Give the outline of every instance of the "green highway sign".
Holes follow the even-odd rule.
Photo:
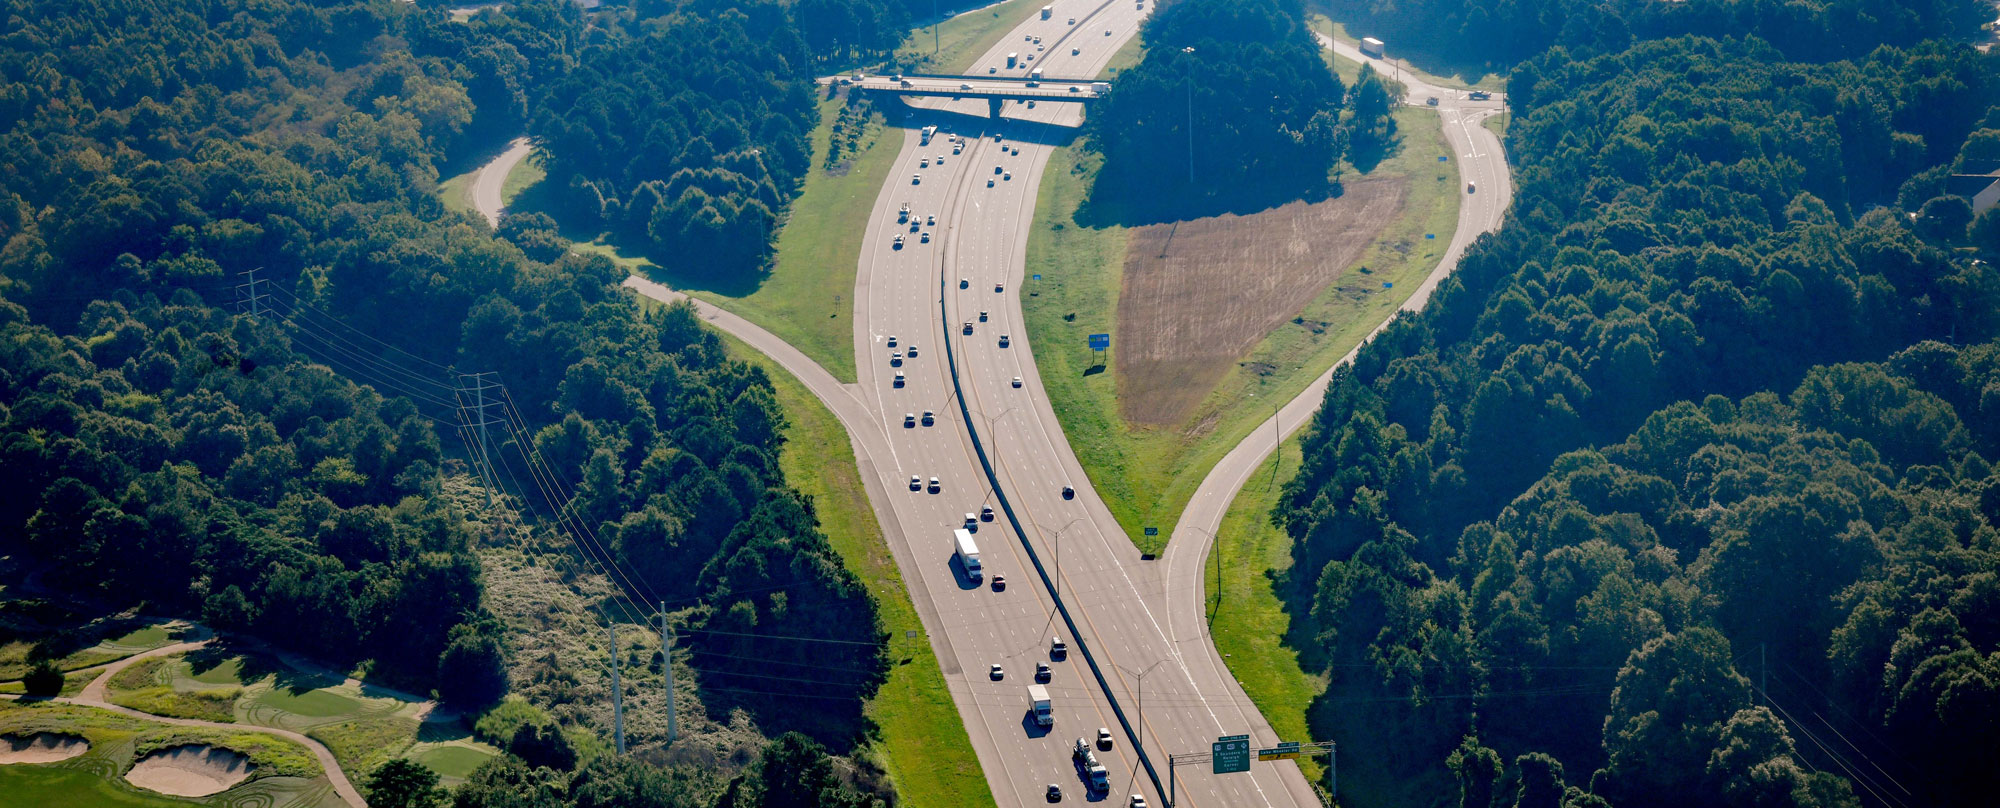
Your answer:
[[[1213,758],[1212,773],[1217,774],[1247,772],[1249,768],[1249,754],[1250,746],[1247,734],[1246,735],[1220,736],[1211,746]]]

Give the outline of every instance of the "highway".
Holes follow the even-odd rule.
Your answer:
[[[702,315],[771,355],[823,399],[848,429],[870,500],[908,585],[993,795],[1001,806],[1043,804],[1046,785],[1059,784],[1066,799],[1116,800],[1134,792],[1161,806],[1169,753],[1206,752],[1217,735],[1249,735],[1254,746],[1274,746],[1278,739],[1230,676],[1202,630],[1200,569],[1207,538],[1242,479],[1269,452],[1272,431],[1257,430],[1205,481],[1163,560],[1142,559],[1088,483],[1045,396],[1021,316],[1024,255],[1041,174],[1055,145],[1068,141],[1084,104],[1006,102],[1000,120],[988,120],[986,99],[912,98],[919,120],[941,127],[928,145],[913,126],[876,202],[860,255],[854,295],[858,384],[843,385],[767,331],[704,303]],[[1116,0],[1055,2],[1052,20],[1027,19],[976,63],[995,83],[1021,79],[1034,66],[1063,77],[1096,76],[1151,8]],[[1498,106],[1463,102],[1463,93],[1439,96],[1448,139],[1463,155],[1460,172],[1478,185],[1441,267],[1410,299],[1418,307],[1489,215],[1495,223],[1506,202],[1506,174],[1496,141],[1476,123]],[[1210,775],[1205,763],[1177,771],[1179,805],[1194,806],[1317,806],[1317,797],[1292,762],[1255,763],[1249,774]],[[1112,730],[1113,748],[1096,753],[1111,774],[1108,793],[1088,794],[1068,751],[1072,738],[1094,737],[1099,726]],[[1049,663],[1056,724],[1047,731],[1030,721],[1025,687],[1039,662]],[[975,584],[953,560],[951,530],[963,524],[973,513],[986,577]],[[1296,429],[1318,405],[1325,378],[1286,407],[1279,418]],[[1047,650],[1052,634],[1090,650],[1053,660]],[[626,284],[661,300],[679,295],[636,278]],[[1010,71],[1004,64],[1009,51],[1036,56]],[[1133,750],[1142,741],[1154,767],[1146,772]],[[1419,105],[1432,88],[1405,79]],[[977,521],[985,506],[995,507],[994,522]],[[982,452],[1001,487],[991,489]],[[899,221],[905,203],[916,225]]]

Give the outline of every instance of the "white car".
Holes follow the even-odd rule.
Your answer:
[[[929,478],[928,487],[928,491],[933,494],[937,493],[942,489],[938,478],[934,476]]]
[[[931,239],[929,231],[926,231],[921,234],[920,239],[921,243],[929,243]]]
[[[910,344],[907,349],[907,356],[911,358],[916,358],[918,354],[918,350],[916,344]]]
[[[1075,56],[1080,54],[1080,48],[1072,48],[1072,55]]]
[[[1023,385],[1022,377],[1016,375],[1012,380],[1012,387],[1017,388],[1021,388]]]
[[[903,353],[899,350],[891,351],[890,360],[890,364],[894,367],[898,367],[902,365],[903,361]]]
[[[903,248],[904,244],[904,237],[900,234],[894,237],[893,248],[899,250]]]
[[[934,424],[934,412],[930,410],[925,410],[922,414],[921,423],[926,426],[930,426]]]
[[[912,475],[910,479],[909,488],[910,490],[914,491],[921,490],[922,484],[920,477],[916,475]]]
[[[997,66],[989,66],[989,71],[988,69],[989,74],[997,74]]]
[[[998,346],[1002,348],[1006,348],[1010,346],[1009,336],[1005,334],[999,335]]]
[[[960,89],[963,90],[968,91],[972,89],[971,85],[968,83],[962,83]]]
[[[1004,672],[1002,666],[998,663],[990,665],[989,675],[992,680],[1000,680],[1004,678]]]
[[[906,381],[904,373],[900,371],[895,373],[893,380],[893,386],[897,388],[901,388],[905,386]]]
[[[1002,176],[1003,180],[1011,181],[1011,172],[1005,172]]]
[[[921,175],[913,173],[912,180],[912,185],[920,184],[921,179]]]
[[[980,310],[979,313],[978,320],[981,322],[986,322],[988,319],[988,312],[985,310]]]
[[[995,293],[1004,293],[1004,282],[1000,283],[996,283],[994,289]]]
[[[888,347],[896,347],[898,343],[898,337],[892,334],[887,337],[887,343]]]
[[[929,158],[924,158],[920,160],[920,168],[928,168],[930,163]]]
[[[906,428],[913,428],[915,425],[915,416],[911,413],[905,413],[904,426]]]
[[[936,218],[934,214],[932,215],[927,215],[926,220],[926,224],[931,226],[935,226],[936,222]]]

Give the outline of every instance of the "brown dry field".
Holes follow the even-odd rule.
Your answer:
[[[1117,313],[1118,397],[1123,418],[1132,425],[1168,425],[1183,422],[1237,360],[1328,288],[1402,210],[1408,182],[1400,177],[1347,182],[1342,197],[1313,203],[1296,202],[1245,216],[1232,214],[1137,228],[1130,232]]]

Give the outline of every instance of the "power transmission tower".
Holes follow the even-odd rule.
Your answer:
[[[486,494],[488,508],[494,504],[493,492],[497,489],[497,475],[493,473],[492,454],[487,426],[504,423],[489,414],[488,408],[499,404],[498,399],[489,399],[487,392],[501,387],[496,372],[459,374],[457,391],[462,423],[476,431],[477,444],[474,448],[475,458]]]
[[[610,638],[613,720],[614,718],[614,742],[616,753],[622,756],[625,752],[622,712],[622,692],[619,673],[620,664],[618,647],[615,630],[615,624],[607,622],[607,628]]]
[[[256,276],[263,269],[260,267],[242,272],[246,282],[235,287],[238,297],[238,302],[252,317],[261,318],[263,308],[261,304],[263,299],[269,296],[269,292],[265,291],[269,283],[268,279],[261,279]]]
[[[663,675],[666,699],[667,719],[667,745],[671,746],[677,738],[677,717],[675,697],[675,682],[671,659],[671,652],[675,638],[668,621],[667,613],[662,602],[659,606],[659,612]]]

